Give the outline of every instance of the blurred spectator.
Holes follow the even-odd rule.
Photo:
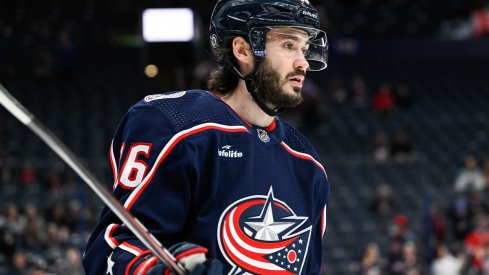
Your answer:
[[[489,244],[486,244],[485,243],[483,252],[484,256],[483,257],[483,261],[482,274],[489,274]]]
[[[81,254],[79,249],[75,247],[70,247],[66,249],[65,253],[62,257],[58,258],[54,264],[53,273],[57,274],[84,275],[83,269],[81,263]]]
[[[403,255],[403,247],[406,242],[416,242],[417,238],[416,233],[412,229],[409,223],[407,216],[403,214],[399,214],[394,217],[393,222],[390,228],[389,237],[389,261],[390,265],[402,259]]]
[[[85,213],[82,208],[81,203],[77,200],[70,200],[68,204],[67,227],[68,225],[68,227],[72,233],[79,233],[83,230],[86,229],[86,224]]]
[[[81,254],[79,248],[73,247],[69,247],[66,252],[66,256],[65,261],[69,264],[69,268],[67,270],[71,271],[70,274],[75,275],[82,275],[83,273],[82,269],[83,270],[81,262]]]
[[[46,226],[46,243],[45,252],[46,258],[50,263],[54,262],[63,257],[63,248],[60,244],[59,240],[58,239],[58,230],[59,226],[57,224],[50,222],[48,222]]]
[[[26,256],[24,252],[22,251],[15,251],[12,258],[11,265],[10,270],[9,268],[8,274],[13,275],[26,275],[30,274],[28,270],[28,265]]]
[[[68,218],[66,213],[66,209],[64,204],[58,201],[54,201],[49,207],[46,213],[46,221],[54,223],[58,225],[67,225],[68,223]]]
[[[467,194],[469,202],[469,206],[472,212],[475,215],[482,213],[488,214],[489,212],[489,203],[483,192],[475,191]]]
[[[38,177],[37,172],[33,169],[31,163],[27,160],[22,163],[22,166],[18,174],[18,179],[20,183],[25,184],[33,184],[37,183],[38,179]]]
[[[455,240],[460,241],[464,240],[467,234],[471,231],[472,227],[473,212],[470,206],[468,198],[463,194],[458,194],[449,207],[448,212],[448,216],[453,233],[452,233]]]
[[[486,8],[481,7],[472,11],[470,22],[472,26],[472,30],[475,37],[481,37],[488,33],[489,33],[489,6],[484,7]]]
[[[467,155],[464,161],[464,166],[458,170],[455,177],[454,188],[455,192],[477,191],[481,191],[485,188],[486,184],[485,179],[477,163],[477,158],[473,155]]]
[[[387,261],[382,255],[379,246],[376,242],[370,242],[367,246],[362,257],[361,266],[361,270],[360,275],[378,275],[387,274]]]
[[[56,171],[49,171],[46,176],[44,182],[44,187],[47,191],[46,197],[52,202],[53,201],[60,200],[66,197],[67,190],[66,189],[66,185],[61,179],[60,174]]]
[[[382,131],[377,131],[374,135],[370,145],[368,146],[367,150],[369,154],[373,159],[373,160],[381,162],[388,160],[390,156],[388,140],[386,133]]]
[[[485,267],[485,263],[487,255],[485,254],[489,245],[489,215],[484,213],[479,213],[475,218],[475,229],[467,235],[464,241],[465,246],[470,256],[471,260],[471,264],[472,268],[478,271],[482,272]]]
[[[373,110],[377,113],[384,115],[388,114],[394,109],[395,105],[395,99],[389,83],[388,82],[384,82],[380,84],[379,88],[374,95],[372,100],[372,104]]]
[[[63,248],[69,245],[73,244],[73,237],[68,227],[64,225],[60,225],[62,226],[58,226],[57,236],[57,240],[61,246]]]
[[[447,226],[444,214],[437,203],[432,203],[427,207],[428,209],[427,218],[425,242],[426,249],[425,252],[425,258],[429,263],[436,257],[437,251],[438,246],[446,240]]]
[[[353,107],[359,109],[364,109],[368,108],[370,104],[367,86],[363,77],[359,76],[357,76],[352,79],[351,86],[352,91],[351,92],[351,102]]]
[[[409,162],[417,160],[417,153],[407,133],[402,129],[397,129],[395,132],[391,142],[390,153],[391,157],[397,161],[402,162]]]
[[[385,183],[381,183],[376,187],[375,197],[371,201],[368,208],[372,212],[380,216],[384,219],[389,218],[393,213],[397,211],[398,207],[396,200],[393,198],[392,193],[391,187]]]
[[[23,234],[22,247],[31,251],[35,251],[41,253],[44,247],[45,243],[45,230],[44,221],[38,213],[36,207],[32,204],[28,204],[25,208],[26,226]]]
[[[412,108],[413,102],[413,98],[410,90],[408,85],[404,83],[402,83],[397,87],[395,100],[397,108],[398,107],[404,110],[409,110]]]
[[[11,203],[7,207],[6,213],[5,228],[8,232],[12,234],[16,239],[20,237],[23,233],[26,225],[26,220],[25,216],[19,213],[19,210],[16,204]]]
[[[407,241],[402,244],[401,253],[401,257],[393,262],[391,266],[391,273],[389,274],[396,275],[419,275],[428,274],[424,270],[424,266],[422,262],[419,261],[418,257],[418,253],[416,244],[412,241]]]
[[[344,105],[348,100],[348,93],[344,86],[342,79],[339,77],[335,77],[331,79],[330,84],[330,89],[331,99],[334,105]]]
[[[464,265],[464,259],[463,255],[455,257],[449,250],[446,244],[440,243],[437,247],[437,255],[435,259],[431,265],[431,275],[461,275],[462,269]]]
[[[47,263],[45,259],[44,259],[42,255],[30,252],[31,251],[26,251],[25,254],[27,262],[27,269],[28,269],[27,273],[23,273],[29,275],[49,275],[46,271],[47,267]]]

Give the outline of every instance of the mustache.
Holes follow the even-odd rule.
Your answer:
[[[297,76],[297,75],[306,76],[306,71],[301,70],[297,69],[298,70],[295,70],[291,72],[289,72],[286,76],[286,78]]]

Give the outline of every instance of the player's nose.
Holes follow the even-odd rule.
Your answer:
[[[303,71],[305,72],[309,67],[309,62],[306,60],[304,55],[300,54],[295,60],[294,63],[294,69]]]

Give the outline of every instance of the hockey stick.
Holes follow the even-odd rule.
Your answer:
[[[134,217],[115,199],[107,189],[103,187],[89,171],[82,165],[71,151],[47,128],[38,120],[0,84],[0,104],[4,106],[10,113],[35,133],[40,138],[68,164],[89,186],[98,196],[119,218],[143,244],[147,246],[158,258],[177,274],[182,275],[187,274],[186,270],[180,265],[169,251],[163,247],[161,243]]]

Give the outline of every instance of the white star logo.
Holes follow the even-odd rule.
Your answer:
[[[111,257],[113,253],[111,253],[107,260],[107,269],[106,274],[114,275],[113,274],[113,270],[112,269],[115,263],[113,262],[115,261],[112,261]]]
[[[276,241],[280,240],[279,234],[286,230],[290,227],[296,223],[294,222],[275,222],[272,209],[272,203],[267,203],[265,214],[261,217],[262,221],[252,222],[246,222],[249,226],[253,228],[256,232],[255,238],[259,240],[268,241]]]

